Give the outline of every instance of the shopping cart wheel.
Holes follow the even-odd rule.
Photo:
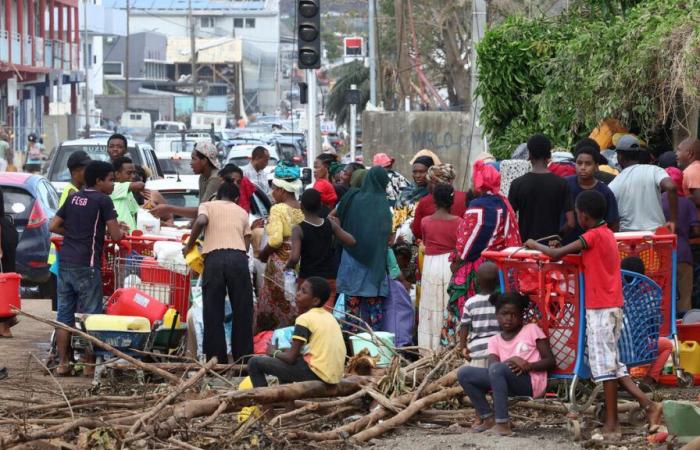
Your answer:
[[[684,371],[682,371],[677,377],[677,386],[680,387],[684,388],[691,387],[694,385],[694,379],[693,375],[688,372]]]
[[[566,425],[567,430],[571,435],[574,441],[579,441],[581,438],[581,423],[576,419],[568,418]]]
[[[629,411],[627,415],[628,423],[635,427],[643,426],[647,421],[646,413],[644,409],[640,407],[638,407]]]

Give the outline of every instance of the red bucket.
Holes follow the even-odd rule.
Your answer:
[[[129,316],[138,316],[147,318],[151,322],[151,326],[156,321],[162,320],[164,315],[168,308],[168,306],[162,303],[157,299],[143,292],[136,288],[120,288],[115,291],[108,301],[106,310],[106,314],[112,315]]]
[[[18,309],[21,309],[20,291],[20,286],[21,276],[16,273],[0,273],[0,318],[6,318],[15,316],[15,313],[11,309],[13,306]]]

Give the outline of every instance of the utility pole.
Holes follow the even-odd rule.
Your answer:
[[[357,107],[357,103],[353,102],[349,104],[350,114],[350,146],[351,162],[355,162],[356,154],[356,137]],[[351,90],[355,91],[357,88],[356,84],[351,85]],[[372,3],[372,0],[369,2]]]
[[[192,94],[193,96],[193,114],[197,109],[197,95],[196,91],[197,87],[197,79],[196,56],[196,45],[195,28],[195,24],[192,12],[192,0],[188,0],[188,10],[190,33],[191,69]]]
[[[478,83],[477,54],[476,48],[485,33],[486,23],[486,4],[485,0],[472,0],[472,32],[470,61],[471,71],[471,86],[470,88],[473,108],[472,111],[472,133],[470,139],[469,153],[468,157],[469,167],[472,167],[475,158],[484,151],[487,150],[483,137],[483,129],[480,124],[480,114],[483,102],[475,94]],[[469,171],[465,172],[465,186],[468,180]]]
[[[369,0],[369,58],[370,92],[370,102],[373,106],[377,106],[377,73],[376,42],[376,9],[375,0]],[[350,150],[354,153],[354,147]]]
[[[130,0],[126,0],[126,35],[125,68],[125,95],[124,112],[129,111],[129,91],[130,77],[129,70],[130,48]]]
[[[84,32],[84,51],[85,73],[85,88],[84,92],[85,100],[85,137],[90,138],[90,126],[89,119],[90,121],[89,83],[89,79],[88,42],[87,17],[87,0],[83,0],[83,8],[84,16],[83,20]]]
[[[313,168],[313,164],[316,157],[319,153],[318,130],[318,107],[317,103],[318,99],[317,92],[317,81],[315,71],[312,69],[307,69],[306,74],[308,89],[307,116],[308,124],[308,138],[307,159],[307,163],[309,167]]]

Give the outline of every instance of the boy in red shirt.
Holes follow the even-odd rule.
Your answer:
[[[598,433],[594,433],[593,439],[604,440],[619,440],[621,435],[617,411],[617,393],[618,383],[630,393],[647,413],[650,429],[657,428],[661,421],[662,405],[648,399],[628,375],[626,366],[619,361],[618,342],[622,325],[622,310],[623,300],[621,270],[619,254],[614,234],[606,225],[604,218],[606,210],[606,199],[601,193],[592,190],[583,192],[577,197],[575,206],[578,223],[585,232],[574,242],[561,248],[551,248],[529,239],[525,244],[527,248],[540,251],[553,259],[559,259],[566,255],[581,252],[585,282],[586,332],[590,368],[594,381],[603,383],[605,397],[606,417],[604,425]]]

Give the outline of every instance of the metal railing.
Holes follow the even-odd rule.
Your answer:
[[[0,61],[9,62],[9,47],[10,49],[9,35],[6,30],[0,29]]]
[[[32,66],[32,37],[29,35],[24,35],[22,40],[23,48],[24,48],[22,60],[23,61],[23,65],[28,66]]]
[[[78,44],[70,44],[71,50],[71,70],[78,70],[80,66],[79,51],[80,48]]]
[[[10,34],[11,56],[11,62],[18,65],[22,63],[21,58],[21,45],[22,43],[20,34],[12,32]]]
[[[49,68],[53,68],[54,54],[54,49],[53,40],[47,39],[44,44],[44,66]]]
[[[45,67],[44,54],[44,39],[39,36],[34,37],[35,47],[35,66],[40,67]]]

